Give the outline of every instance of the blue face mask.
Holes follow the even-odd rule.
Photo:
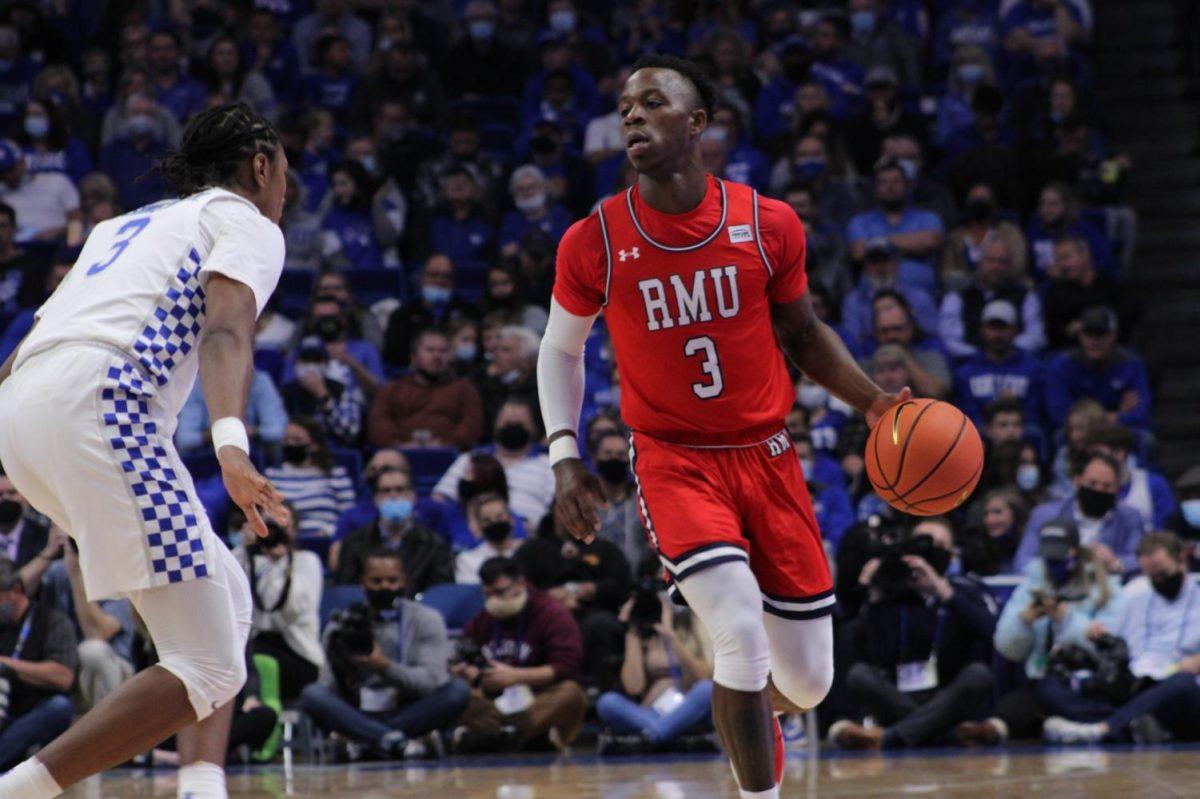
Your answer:
[[[957,75],[962,82],[968,85],[973,85],[979,82],[984,76],[984,67],[979,64],[968,63],[960,65],[957,69]]]
[[[440,305],[448,303],[451,299],[452,293],[450,289],[440,286],[422,285],[422,296],[425,302],[432,305]]]
[[[379,504],[379,509],[381,517],[385,522],[392,523],[397,523],[402,522],[409,518],[413,510],[413,501],[409,499],[397,498],[385,500]]]
[[[1038,465],[1034,464],[1023,464],[1018,467],[1016,475],[1016,483],[1022,490],[1028,492],[1034,490],[1040,484],[1040,469]]]
[[[865,10],[855,12],[851,15],[850,20],[852,28],[855,34],[869,34],[875,29],[876,17],[875,12]]]
[[[1180,503],[1181,513],[1186,523],[1191,527],[1195,529],[1200,529],[1200,498],[1185,500]]]
[[[793,166],[793,173],[796,178],[801,181],[808,182],[818,179],[825,172],[826,166],[826,162],[822,159],[808,158],[796,162]]]
[[[484,41],[490,40],[494,36],[495,28],[495,23],[489,20],[477,20],[469,23],[468,28],[469,35],[475,40]]]
[[[25,131],[31,138],[38,139],[45,137],[49,130],[49,120],[44,117],[29,117],[25,119],[24,126]]]
[[[574,11],[568,10],[558,10],[549,15],[549,25],[552,31],[561,34],[569,33],[574,30],[576,23],[576,16]]]

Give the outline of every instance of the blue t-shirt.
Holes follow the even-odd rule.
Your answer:
[[[31,148],[26,148],[24,152],[29,173],[56,172],[66,174],[76,185],[86,175],[92,171],[92,160],[87,148],[79,139],[72,137],[67,140],[65,148],[58,150],[50,150],[40,153]]]
[[[787,132],[795,107],[795,96],[798,86],[781,75],[777,76],[760,91],[755,104],[755,129],[761,142]]]
[[[1111,243],[1105,234],[1089,221],[1082,218],[1078,219],[1063,233],[1052,233],[1046,229],[1038,215],[1033,214],[1025,234],[1030,248],[1032,270],[1037,277],[1044,277],[1053,263],[1053,253],[1055,241],[1062,235],[1079,236],[1086,241],[1091,252],[1093,263],[1097,270],[1110,273],[1115,264]]]
[[[824,88],[829,99],[829,112],[836,120],[845,122],[865,108],[865,72],[862,66],[847,59],[832,62],[818,61],[813,63],[810,72],[810,77],[816,81]]]
[[[348,210],[334,205],[329,208],[322,222],[322,230],[329,231],[336,235],[341,245],[342,250],[349,262],[355,268],[383,268],[382,254],[375,236],[372,220],[368,213]]]
[[[1004,15],[1001,21],[1002,36],[1006,37],[1014,30],[1020,28],[1025,30],[1036,39],[1045,39],[1057,36],[1056,9],[1057,3],[1043,7],[1036,7],[1028,0],[1021,0]],[[1078,10],[1070,2],[1061,3],[1076,23],[1083,25],[1083,20]]]
[[[359,79],[352,74],[330,76],[320,72],[310,72],[304,75],[302,93],[305,100],[311,105],[329,110],[340,120],[343,120],[350,107]]]
[[[730,153],[727,158],[725,176],[728,180],[749,185],[761,192],[766,190],[770,177],[770,163],[764,154],[747,144],[739,144]]]
[[[1038,359],[1016,347],[1012,355],[1001,363],[995,363],[981,353],[970,357],[957,368],[954,375],[955,395],[959,408],[981,428],[984,423],[984,409],[991,402],[1008,396],[1021,401],[1027,426],[1040,423],[1043,396],[1042,365]]]
[[[535,222],[530,220],[520,211],[511,211],[505,214],[500,225],[499,244],[502,247],[508,244],[519,243],[525,234],[536,227],[548,235],[552,241],[559,241],[573,222],[568,211],[559,204],[552,204],[546,216]]]
[[[494,240],[493,229],[480,213],[475,213],[461,221],[448,214],[441,214],[435,217],[431,226],[431,242],[434,251],[447,255],[456,263],[478,263],[486,261],[490,255]]]
[[[836,457],[841,433],[847,421],[846,415],[842,411],[828,410],[820,420],[811,423],[809,432],[814,450],[821,454]]]
[[[203,85],[194,79],[186,76],[178,76],[174,83],[165,88],[155,83],[155,96],[158,103],[169,110],[176,119],[181,122],[186,120],[193,114],[204,109],[207,103],[207,93]]]
[[[944,225],[936,212],[909,206],[895,224],[889,222],[883,211],[878,209],[858,214],[851,219],[847,227],[847,237],[851,244],[875,237],[918,232],[935,231],[944,233]],[[905,256],[901,257],[899,278],[902,283],[915,285],[934,297],[938,292],[933,254],[920,258]]]

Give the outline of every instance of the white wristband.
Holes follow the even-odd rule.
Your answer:
[[[244,423],[238,417],[224,417],[214,422],[211,427],[211,436],[215,453],[219,453],[220,449],[225,446],[232,446],[241,450],[249,456],[249,439]]]
[[[570,458],[579,458],[580,455],[576,439],[574,435],[568,435],[557,438],[550,443],[549,448],[549,455],[550,465],[552,466],[559,461]]]

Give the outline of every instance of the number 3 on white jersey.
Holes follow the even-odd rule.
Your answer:
[[[706,355],[701,365],[702,371],[711,377],[711,382],[706,383],[702,382],[693,383],[691,387],[696,396],[704,400],[710,399],[718,396],[723,392],[724,384],[716,346],[712,339],[707,336],[701,336],[690,339],[685,343],[684,352],[686,357],[692,357],[702,352]]]

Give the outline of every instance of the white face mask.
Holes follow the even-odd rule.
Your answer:
[[[535,213],[543,209],[546,203],[546,196],[545,192],[540,192],[529,197],[519,197],[515,199],[515,206],[524,214]]]

